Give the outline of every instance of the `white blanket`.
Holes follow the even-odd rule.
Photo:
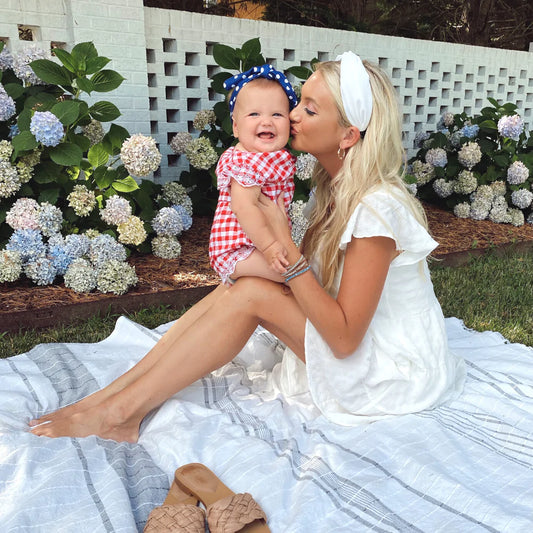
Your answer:
[[[5,532],[141,532],[150,510],[164,500],[175,468],[190,462],[203,462],[236,492],[250,491],[267,513],[269,526],[274,533],[318,533],[376,531],[470,532],[481,531],[532,532],[533,528],[533,348],[509,343],[497,333],[468,331],[457,318],[446,321],[451,348],[467,360],[468,378],[462,398],[438,409],[350,428],[333,425],[314,413],[265,390],[270,370],[281,354],[280,346],[266,333],[258,330],[238,359],[169,400],[143,423],[139,444],[116,443],[94,437],[49,439],[36,437],[27,431],[27,420],[85,396],[125,371],[145,354],[168,325],[151,331],[121,317],[111,337],[97,344],[43,344],[26,353],[0,362],[0,531]]]

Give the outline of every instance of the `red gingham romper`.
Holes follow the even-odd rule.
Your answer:
[[[284,204],[287,211],[292,200],[294,188],[295,157],[288,151],[284,149],[278,151],[257,153],[237,150],[235,147],[231,147],[221,155],[216,169],[219,197],[210,235],[209,249],[210,263],[213,269],[220,275],[224,284],[234,271],[236,262],[247,258],[255,248],[252,242],[244,232],[231,208],[231,180],[235,179],[243,187],[260,186],[263,193],[274,201],[283,192]]]

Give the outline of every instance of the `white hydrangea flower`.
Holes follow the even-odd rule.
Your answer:
[[[113,293],[117,295],[121,295],[126,293],[130,287],[136,285],[138,280],[134,267],[125,262],[112,259],[104,263],[98,268],[97,285],[97,289],[104,293]]]
[[[509,167],[507,171],[507,180],[509,184],[515,185],[519,185],[523,183],[528,179],[529,175],[529,170],[527,166],[523,162],[519,161],[514,161]]]
[[[470,171],[475,165],[481,161],[482,155],[481,149],[477,142],[469,142],[464,144],[458,153],[458,161]]]
[[[21,186],[20,179],[16,168],[11,165],[8,161],[0,160],[0,198],[7,198],[17,193]]]
[[[308,218],[304,215],[304,211],[307,204],[308,203],[301,200],[296,200],[290,204],[288,212],[292,223],[291,234],[294,242],[298,247],[302,241],[309,224]]]
[[[460,194],[469,194],[475,191],[478,185],[477,180],[475,176],[470,170],[464,170],[459,173],[454,183],[454,192]]]
[[[467,202],[463,202],[456,205],[455,204],[454,210],[453,210],[456,217],[461,218],[469,218],[470,214],[470,204]]]
[[[74,186],[73,190],[67,197],[70,207],[72,207],[76,215],[83,217],[89,215],[96,205],[96,200],[95,193],[87,188],[85,185],[78,184]]]
[[[185,154],[190,163],[194,168],[207,170],[218,161],[218,155],[208,139],[204,137],[198,137],[190,142],[185,150]]]
[[[213,110],[212,109],[208,110],[202,110],[198,112],[195,116],[193,120],[193,127],[198,130],[203,130],[207,128],[210,124],[215,124],[216,120],[216,116]]]
[[[433,183],[433,188],[436,194],[441,198],[446,198],[450,196],[454,191],[455,185],[455,181],[447,181],[442,178],[438,178]]]
[[[433,165],[419,160],[415,160],[412,165],[412,171],[417,181],[417,185],[423,185],[431,181],[435,176],[435,171]]]
[[[435,167],[445,167],[447,163],[447,155],[446,151],[442,148],[430,148],[426,153],[425,157],[425,161]]]
[[[170,148],[172,149],[174,153],[179,154],[184,154],[188,146],[192,141],[192,135],[187,132],[178,132],[171,140],[169,144]]]
[[[91,146],[95,145],[102,141],[105,135],[105,131],[100,121],[92,119],[90,123],[82,127],[82,133],[89,139]]]
[[[506,200],[503,195],[497,195],[493,198],[491,209],[489,213],[489,220],[495,223],[511,223],[511,217],[508,211],[508,205]]]
[[[0,250],[0,283],[13,282],[19,278],[22,272],[22,261],[20,253],[18,251]]]
[[[317,160],[313,155],[308,153],[298,155],[296,162],[295,176],[301,180],[307,180],[311,179],[313,171],[315,167]]]
[[[506,183],[504,181],[499,180],[492,182],[490,185],[493,190],[495,196],[505,196],[507,189]]]
[[[511,224],[514,226],[519,227],[524,225],[525,221],[525,217],[523,211],[519,209],[511,208],[509,209],[509,213],[511,220]]]
[[[160,235],[153,238],[151,243],[153,255],[165,259],[175,259],[179,257],[181,253],[181,246],[177,238],[177,237],[169,235]]]
[[[10,141],[6,140],[1,140],[0,143],[0,160],[9,161],[14,149],[12,144]]]
[[[145,230],[143,222],[139,217],[132,215],[124,222],[118,225],[117,229],[119,233],[118,241],[123,244],[137,246],[144,242],[146,240],[147,234]]]
[[[147,137],[141,134],[134,134],[123,142],[120,155],[123,163],[128,172],[134,176],[143,177],[158,169],[161,162],[162,156],[157,147],[155,140],[151,137]]]
[[[64,280],[65,286],[73,290],[78,293],[90,292],[96,288],[97,280],[97,272],[87,259],[79,258],[73,261],[68,267],[64,275]]]
[[[113,195],[106,200],[105,208],[100,210],[100,215],[103,221],[110,225],[117,225],[125,223],[132,215],[132,207],[127,199],[117,195]]]
[[[511,197],[511,201],[514,205],[520,209],[524,209],[528,208],[531,204],[533,200],[533,193],[526,189],[519,189],[512,192]]]

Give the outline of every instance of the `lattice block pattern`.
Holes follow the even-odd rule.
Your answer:
[[[220,97],[209,90],[209,77],[219,70],[212,56],[213,45],[218,42],[231,46],[241,46],[246,40],[259,36],[264,57],[281,71],[293,65],[309,66],[313,57],[322,60],[334,59],[341,52],[351,49],[366,59],[380,65],[389,75],[397,92],[402,111],[402,128],[404,144],[410,157],[415,153],[413,141],[417,132],[435,130],[440,117],[446,111],[476,115],[488,104],[487,97],[492,97],[503,103],[509,101],[515,103],[527,126],[531,128],[533,104],[533,54],[528,53],[408,39],[238,19],[231,19],[188,13],[145,9],[146,32],[150,37],[147,53],[149,73],[157,75],[158,85],[150,86],[151,113],[152,133],[156,135],[164,155],[159,177],[163,181],[174,179],[188,166],[185,158],[172,155],[169,147],[164,146],[178,130],[199,134],[192,129],[192,120],[198,110],[211,107]]]

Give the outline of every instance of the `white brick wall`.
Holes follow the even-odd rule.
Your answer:
[[[349,49],[356,51],[364,58],[379,64],[388,72],[396,88],[403,111],[404,146],[412,153],[413,138],[418,130],[433,129],[443,111],[477,113],[488,104],[487,97],[491,96],[502,102],[513,101],[530,129],[533,122],[533,53],[468,46],[326,29],[221,17],[143,7],[142,0],[3,0],[0,9],[0,38],[7,38],[9,47],[15,51],[27,44],[18,40],[18,24],[35,26],[39,46],[49,47],[51,42],[65,42],[67,50],[78,42],[92,40],[101,54],[113,59],[109,66],[128,78],[117,91],[99,96],[113,101],[124,114],[119,121],[132,133],[140,132],[154,136],[164,157],[155,179],[163,181],[177,179],[187,163],[170,152],[168,142],[177,131],[192,131],[192,121],[197,111],[212,106],[217,96],[209,93],[209,76],[218,70],[212,56],[212,45],[217,42],[240,47],[246,40],[259,36],[264,57],[282,70],[294,65],[308,65],[313,58],[334,59],[337,54]]]

